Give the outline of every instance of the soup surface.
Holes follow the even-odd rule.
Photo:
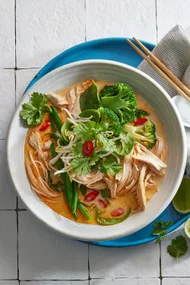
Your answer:
[[[121,118],[113,108],[117,117],[120,121],[116,122],[121,127],[120,134],[114,131],[118,125],[109,126],[110,116],[102,119],[104,112],[101,106],[96,108],[101,115],[97,118],[97,111],[92,113],[91,101],[97,91],[100,102],[107,107],[109,98],[118,95],[112,94],[105,95],[99,91],[104,90],[105,86],[115,86],[114,82],[96,81],[87,80],[64,89],[45,95],[47,101],[45,105],[47,109],[44,113],[40,123],[29,127],[26,138],[25,147],[25,166],[32,189],[46,205],[59,214],[71,220],[81,223],[109,225],[121,222],[130,214],[145,210],[148,202],[158,190],[165,173],[167,158],[167,143],[163,126],[155,111],[139,94],[135,93],[136,104],[132,119],[120,125]],[[103,120],[107,123],[105,131],[96,130],[97,137],[91,140],[80,137],[85,127],[88,122],[92,121]],[[85,101],[90,107],[82,117],[78,116]],[[79,156],[74,145],[75,143],[82,144],[82,151]],[[148,124],[152,124],[156,130],[154,134],[149,134]],[[89,162],[88,170],[81,167],[83,163]],[[99,156],[93,164],[92,156],[98,154]],[[138,116],[136,109],[146,112]],[[75,168],[76,158],[81,159]],[[120,101],[116,97],[115,104]],[[97,87],[96,92],[91,89]],[[56,114],[60,122],[56,121]],[[84,96],[86,101],[80,99]],[[110,91],[116,92],[117,88]],[[119,112],[123,112],[122,107]],[[128,143],[132,140],[132,145]],[[81,128],[79,133],[79,124]],[[105,145],[103,139],[106,139]],[[110,149],[107,148],[110,143]],[[92,132],[93,128],[88,131]]]

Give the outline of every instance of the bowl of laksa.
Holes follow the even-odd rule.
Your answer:
[[[116,238],[131,234],[147,225],[157,217],[170,203],[176,192],[183,176],[186,158],[186,151],[184,129],[178,114],[167,93],[152,79],[140,71],[126,65],[110,61],[96,60],[88,60],[67,65],[51,72],[42,78],[28,90],[17,109],[10,126],[7,146],[8,164],[12,180],[19,195],[28,208],[42,221],[56,231],[74,238],[84,240],[103,240]]]

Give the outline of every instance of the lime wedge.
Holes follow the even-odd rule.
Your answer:
[[[172,202],[173,202],[173,205],[176,211],[183,214],[190,213],[190,178],[186,177],[184,177],[179,188],[177,193],[174,198]]]
[[[187,218],[189,219],[185,222],[184,229],[186,234],[189,239],[190,237],[190,218]]]

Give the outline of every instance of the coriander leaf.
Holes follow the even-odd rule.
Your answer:
[[[81,174],[86,175],[90,172],[91,168],[89,162],[89,158],[85,157],[78,157],[74,158],[71,162],[71,165],[73,169],[73,172],[77,174]]]
[[[119,164],[117,163],[115,158],[111,156],[108,157],[104,160],[105,159],[101,160],[101,161],[99,165],[99,170],[104,173],[107,174],[109,174],[113,176],[117,173],[120,172],[121,168],[122,168],[121,164]]]
[[[90,156],[86,157],[84,156],[83,151],[83,143],[81,142],[77,142],[72,146],[71,153],[73,154],[74,158],[71,162],[71,165],[73,169],[73,172],[77,174],[81,174],[86,175],[91,171],[91,167],[95,165],[100,158],[97,154],[93,152]]]
[[[74,157],[82,157],[84,156],[83,151],[83,144],[82,142],[78,142],[74,144],[73,145],[71,149],[71,151]]]
[[[74,126],[73,131],[73,132],[77,138],[84,142],[89,140],[92,141],[96,138],[96,136],[99,132],[103,131],[103,126],[93,121],[87,121],[89,122],[81,123],[80,123],[76,126]]]
[[[167,251],[169,254],[171,256],[178,259],[181,256],[185,255],[188,249],[187,241],[186,240],[184,236],[177,236],[174,240],[173,238],[171,245],[170,244],[167,248]]]
[[[29,126],[33,126],[37,125],[41,123],[44,115],[48,110],[48,108],[45,104],[49,101],[48,100],[46,96],[36,92],[31,95],[29,103],[25,103],[22,105],[22,109],[20,113],[21,118],[26,121]]]
[[[39,108],[41,105],[43,108],[46,103],[47,105],[48,100],[46,96],[40,93],[36,92],[35,92],[31,95],[30,100],[31,103],[34,107]]]
[[[91,155],[93,156],[85,157],[76,157],[71,161],[71,165],[73,169],[73,172],[77,174],[81,174],[86,175],[91,172],[91,166],[97,165],[96,164],[96,163],[99,159],[99,157],[95,154]]]
[[[164,221],[159,221],[157,222],[153,225],[154,229],[152,233],[152,235],[154,235],[159,236],[156,242],[157,243],[159,243],[163,238],[167,232],[168,228],[172,225],[172,221],[162,222]]]

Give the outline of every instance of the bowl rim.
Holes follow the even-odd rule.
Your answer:
[[[160,215],[166,208],[172,200],[175,195],[183,177],[184,172],[186,163],[187,155],[187,146],[185,129],[182,120],[178,111],[171,98],[161,85],[148,75],[142,71],[129,65],[122,63],[110,60],[93,59],[91,60],[84,60],[73,62],[57,68],[48,73],[41,78],[25,92],[23,96],[14,112],[13,116],[10,123],[8,132],[6,153],[8,169],[11,179],[11,180],[18,195],[26,207],[34,216],[44,224],[56,232],[60,234],[74,239],[86,241],[92,241],[111,240],[123,237],[134,233],[138,231],[148,225]],[[175,114],[178,121],[181,132],[181,136],[183,147],[181,151],[181,166],[176,183],[178,186],[175,191],[172,192],[157,213],[152,216],[132,231],[127,233],[124,229],[122,233],[115,233],[110,236],[109,234],[105,237],[92,238],[86,237],[85,238],[83,234],[74,232],[75,233],[69,233],[64,231],[64,228],[60,229],[56,228],[57,227],[43,220],[43,218],[34,210],[33,210],[32,206],[23,199],[22,198],[19,190],[15,184],[14,180],[14,176],[12,172],[10,160],[10,152],[9,147],[12,128],[13,123],[17,116],[17,110],[21,107],[22,103],[24,97],[28,95],[33,86],[38,86],[39,82],[41,83],[44,79],[48,78],[61,71],[80,66],[85,65],[90,65],[92,64],[103,64],[111,66],[115,65],[134,72],[140,75],[152,83],[156,88],[160,90],[163,95],[167,100],[171,106]]]

